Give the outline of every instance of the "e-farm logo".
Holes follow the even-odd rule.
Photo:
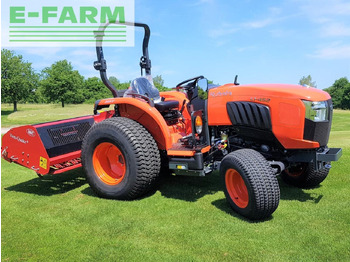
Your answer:
[[[134,46],[134,36],[133,27],[127,25],[134,22],[134,2],[129,0],[125,1],[119,0],[110,1],[106,0],[93,2],[89,1],[67,1],[67,0],[51,2],[57,5],[51,5],[49,1],[40,1],[43,5],[38,4],[38,2],[34,5],[28,3],[28,1],[14,1],[8,1],[8,12],[7,21],[2,21],[2,24],[7,24],[7,37],[3,36],[4,28],[2,28],[2,33],[3,45],[16,46],[87,46],[103,44],[109,46]],[[4,6],[2,6],[2,17],[4,20]],[[93,3],[93,5],[87,5],[87,3]],[[18,3],[22,2],[22,6]],[[82,2],[80,6],[78,2]]]

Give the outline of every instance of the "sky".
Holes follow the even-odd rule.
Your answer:
[[[334,81],[342,77],[350,78],[350,0],[283,0],[279,1],[265,0],[182,0],[175,1],[135,0],[135,21],[148,24],[151,29],[149,52],[152,63],[152,76],[161,75],[167,87],[172,87],[184,80],[195,76],[202,75],[218,84],[232,83],[236,74],[240,84],[264,83],[280,83],[297,84],[303,76],[311,75],[318,88],[323,89],[332,85]],[[17,47],[8,48],[23,56],[25,60],[29,61],[37,72],[59,60],[66,59],[86,78],[100,75],[94,70],[93,63],[96,59],[95,49],[90,47]],[[108,67],[107,75],[116,77],[122,82],[132,80],[140,75],[139,61],[141,54],[143,31],[135,30],[135,47],[106,47],[104,52]]]

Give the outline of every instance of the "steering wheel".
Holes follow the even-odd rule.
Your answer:
[[[184,90],[188,91],[194,88],[194,83],[190,83],[192,82],[196,82],[199,79],[205,78],[202,76],[196,76],[198,77],[191,78],[181,82],[182,83],[177,84],[176,86],[176,90],[179,91],[180,89],[184,89]]]

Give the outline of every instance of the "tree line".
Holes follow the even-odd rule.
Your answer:
[[[66,60],[61,60],[56,62],[49,67],[44,68],[40,73],[36,73],[32,67],[31,63],[24,61],[22,55],[16,55],[13,51],[6,49],[1,49],[1,103],[13,103],[14,107],[14,111],[17,111],[17,103],[21,102],[38,103],[61,103],[62,107],[67,103],[77,104],[80,103],[92,103],[99,99],[111,97],[111,93],[105,86],[99,77],[92,77],[85,79],[78,71],[73,69],[71,63]],[[334,108],[345,109],[350,109],[350,82],[346,77],[342,77],[334,82],[332,86],[323,90],[329,93],[332,97]],[[112,76],[108,80],[119,90],[127,89],[130,85],[130,81],[121,83],[116,77]],[[162,92],[170,89],[164,86],[164,81],[160,74],[152,79],[156,87]],[[301,78],[298,84],[316,87],[316,83],[309,75]],[[202,94],[205,98],[207,94]]]
[[[334,82],[334,84],[330,87],[323,89],[325,91],[329,93],[332,98],[333,106],[334,108],[341,109],[350,109],[350,84],[349,80],[345,77],[342,77]],[[299,84],[313,87],[317,87],[316,81],[312,81],[312,78],[309,74],[308,76],[304,76],[300,79]]]
[[[1,103],[13,103],[14,111],[17,111],[17,103],[61,103],[62,107],[66,104],[93,103],[99,99],[111,97],[111,92],[103,83],[99,77],[92,77],[85,79],[78,71],[73,69],[71,63],[66,60],[61,60],[56,62],[49,67],[44,68],[40,73],[36,73],[32,67],[32,64],[24,60],[22,55],[16,55],[13,51],[6,49],[1,49]],[[120,82],[116,77],[112,76],[108,80],[119,90],[127,89],[130,85],[130,82]],[[152,79],[156,87],[161,91],[169,90],[164,85],[164,81],[160,74]]]

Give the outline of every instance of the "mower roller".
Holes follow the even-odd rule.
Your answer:
[[[13,162],[33,170],[40,176],[65,172],[83,166],[90,186],[98,196],[106,198],[129,200],[141,197],[153,188],[160,174],[172,173],[176,175],[205,176],[219,169],[224,192],[229,205],[239,214],[253,220],[267,218],[275,211],[279,204],[280,194],[278,175],[288,184],[303,188],[311,188],[319,185],[327,176],[331,167],[330,162],[338,160],[342,154],[341,148],[327,148],[331,126],[333,109],[331,97],[325,92],[315,88],[296,85],[266,84],[238,85],[236,76],[235,82],[219,86],[210,84],[202,75],[180,82],[173,91],[159,92],[154,86],[151,74],[151,63],[148,53],[150,30],[146,23],[125,24],[144,28],[144,36],[142,50],[143,54],[140,60],[141,76],[132,81],[128,90],[117,90],[107,78],[107,64],[103,54],[102,41],[96,41],[97,60],[94,64],[94,68],[99,71],[102,81],[112,93],[113,97],[96,101],[92,115],[52,122],[13,128],[2,137],[2,157],[9,162]],[[109,24],[100,27],[98,39],[102,39],[101,34]],[[207,94],[207,98],[203,98],[198,89]]]

